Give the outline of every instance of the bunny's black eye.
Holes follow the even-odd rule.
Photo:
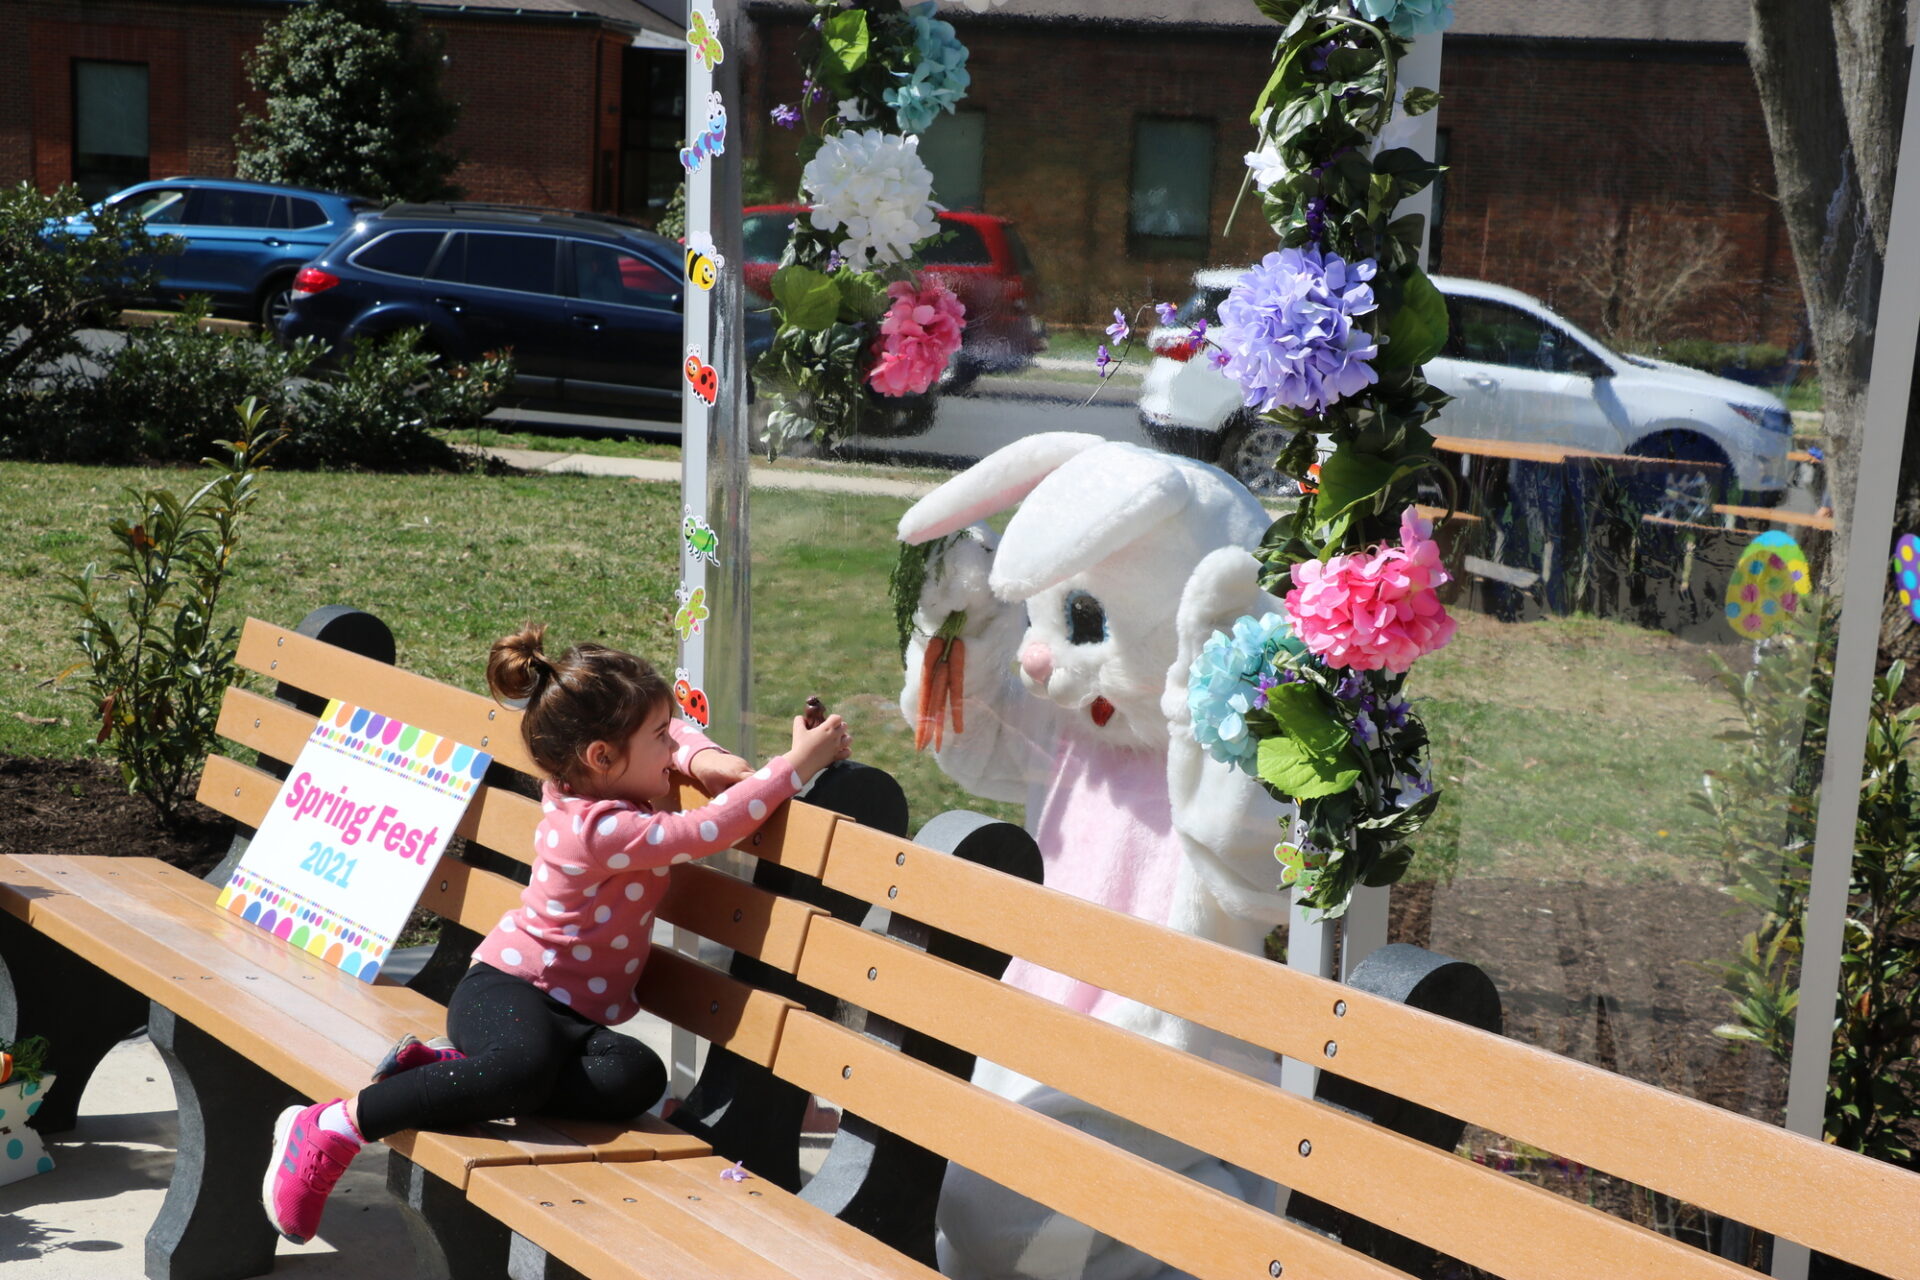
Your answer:
[[[1066,603],[1067,630],[1069,642],[1076,645],[1099,643],[1107,638],[1106,613],[1098,600],[1086,592],[1075,590],[1068,595]]]

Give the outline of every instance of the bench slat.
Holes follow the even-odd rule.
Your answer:
[[[636,996],[641,1007],[711,1042],[720,1044],[741,1057],[764,1066],[773,1066],[787,1017],[802,1005],[762,989],[751,987],[703,964],[662,947],[654,947],[641,974]]]
[[[794,1273],[707,1229],[680,1209],[657,1200],[658,1213],[637,1213],[638,1195],[628,1204],[620,1189],[625,1182],[613,1168],[570,1165],[476,1170],[467,1188],[470,1202],[583,1274],[599,1277],[633,1277],[648,1280],[795,1280]]]
[[[1660,1276],[1665,1280],[1729,1280],[1755,1273],[1527,1182],[1466,1161],[1452,1154],[1032,995],[831,917],[813,924],[798,976],[810,985],[1336,1206],[1510,1280],[1616,1280],[1621,1274]],[[1300,1141],[1311,1143],[1308,1158],[1296,1154]]]
[[[1257,1277],[1279,1261],[1288,1280],[1405,1280],[1405,1273],[1124,1150],[974,1086],[802,1009],[787,1018],[774,1068],[782,1078],[1108,1235],[1200,1277]]]
[[[823,880],[828,886],[1266,1048],[1324,1066],[1323,1044],[1337,1041],[1339,1074],[1739,1221],[1752,1224],[1900,1280],[1920,1280],[1920,1216],[1912,1213],[1912,1176],[1897,1168],[1652,1086],[1139,920],[848,822],[837,826]],[[1648,1141],[1650,1134],[1686,1135],[1686,1141]]]
[[[486,695],[468,692],[357,654],[258,619],[247,618],[235,658],[239,666],[325,698],[339,698],[491,753],[496,761],[537,778],[545,775],[527,753],[519,731],[520,711],[503,706]]]
[[[796,970],[811,920],[830,913],[798,900],[776,895],[743,880],[698,863],[676,866],[658,916],[661,920],[790,973]]]
[[[619,1169],[617,1191],[638,1200],[640,1207],[630,1211],[653,1222],[663,1207],[786,1268],[804,1280],[938,1280],[937,1273],[904,1257],[853,1226],[841,1222],[769,1182],[751,1176],[743,1183],[719,1176],[733,1167],[727,1159],[711,1157]]]

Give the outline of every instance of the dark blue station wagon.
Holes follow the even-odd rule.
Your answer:
[[[530,208],[452,203],[397,206],[367,217],[301,271],[279,333],[283,338],[318,337],[341,359],[359,339],[376,339],[414,326],[424,330],[423,346],[455,362],[510,348],[515,362],[514,400],[522,402],[555,402],[651,417],[677,417],[684,380],[682,250],[678,244],[619,219]],[[755,353],[771,340],[770,326],[763,316],[748,318],[748,348]]]

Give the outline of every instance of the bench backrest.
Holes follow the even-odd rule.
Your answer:
[[[741,849],[858,900],[1070,976],[1531,1146],[1894,1277],[1920,1280],[1920,1178],[1891,1167],[1599,1069],[1123,915],[792,802]],[[1542,1188],[1024,993],[793,899],[696,864],[677,868],[661,917],[869,1012],[980,1056],[1509,1280],[1726,1277],[1757,1273]],[[673,953],[657,950],[642,976],[642,1005],[805,1090],[1180,1268],[1207,1277],[1403,1275],[1338,1243],[970,1085],[804,1006]],[[538,777],[520,742],[516,711],[252,619],[240,645],[241,666],[324,696],[342,696],[493,752],[499,764]],[[422,902],[445,918],[483,933],[519,898],[515,880],[448,856]],[[284,704],[235,689],[222,712],[220,733],[277,760],[292,759],[314,720]],[[540,807],[529,798],[488,786],[458,830],[473,843],[525,865]],[[249,826],[258,823],[278,784],[269,773],[214,756],[201,787],[201,799]]]

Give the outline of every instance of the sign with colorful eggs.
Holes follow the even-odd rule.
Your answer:
[[[296,947],[369,983],[377,977],[492,760],[489,754],[378,713],[335,700],[328,703],[218,900],[219,906]]]
[[[1770,531],[1756,536],[1736,561],[1729,581],[1725,613],[1733,632],[1745,639],[1763,639],[1776,633],[1788,618],[1796,616],[1812,584],[1808,560],[1794,539],[1782,532]]]

